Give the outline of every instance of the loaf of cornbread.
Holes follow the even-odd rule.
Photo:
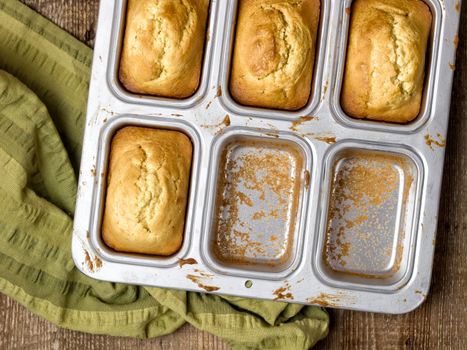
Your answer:
[[[237,102],[244,105],[285,110],[297,110],[306,105],[310,95],[316,47],[316,40],[320,15],[320,0],[240,0],[230,82],[230,90],[233,97]]]
[[[183,239],[192,154],[192,144],[189,138],[182,132],[138,127],[124,127],[117,132],[112,141],[111,146],[107,187],[102,232],[104,242],[116,251],[160,255],[171,255],[180,249]]]
[[[209,0],[128,0],[125,32],[120,64],[119,79],[125,88],[134,93],[154,95],[171,98],[187,98],[197,90],[199,84],[204,45],[206,34],[206,25],[209,6]]]
[[[431,27],[432,17],[429,7],[421,0],[355,0],[352,6],[349,40],[341,100],[343,110],[349,115],[356,118],[365,118],[382,121],[400,123],[406,123],[417,117],[420,111],[424,85],[426,49]]]

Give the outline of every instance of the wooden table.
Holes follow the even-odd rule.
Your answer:
[[[453,94],[443,189],[431,291],[426,302],[417,310],[406,315],[394,316],[336,310],[331,310],[332,323],[330,333],[327,339],[318,344],[317,349],[467,349],[467,163],[467,67],[467,47],[463,36],[467,31],[467,8],[463,8],[460,31],[461,39],[459,44]],[[125,338],[92,335],[60,329],[34,315],[6,296],[0,295],[0,349],[126,349],[228,349],[227,345],[216,337],[186,325],[174,334],[153,340],[143,341]],[[98,4],[98,0],[21,0],[92,47],[94,41]]]

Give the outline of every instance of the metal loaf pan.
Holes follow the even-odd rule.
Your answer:
[[[212,148],[212,162],[208,183],[209,190],[206,201],[205,227],[202,242],[204,254],[203,259],[210,268],[223,274],[243,276],[247,278],[258,278],[274,280],[282,280],[296,269],[301,260],[303,239],[307,208],[307,196],[312,168],[312,150],[304,140],[289,132],[283,132],[267,136],[268,130],[254,130],[236,127],[215,138]]]
[[[340,94],[348,34],[350,1],[321,0],[321,15],[311,95],[307,105],[301,110],[292,112],[242,106],[232,99],[228,88],[238,0],[227,1],[211,0],[200,86],[190,98],[179,100],[131,94],[124,90],[118,81],[118,68],[124,25],[126,0],[118,0],[111,2],[101,1],[74,225],[72,252],[76,266],[87,275],[102,280],[292,302],[375,312],[402,313],[412,310],[424,301],[430,284],[448,117],[460,8],[460,3],[426,0],[433,14],[433,23],[428,54],[422,112],[412,124],[400,125],[353,119],[345,115],[340,106]],[[188,135],[194,145],[194,153],[183,247],[171,257],[163,257],[117,253],[103,244],[100,231],[106,186],[108,154],[112,137],[116,130],[127,125],[178,130]],[[363,170],[383,198],[375,201],[370,190],[359,191],[365,184],[361,176]],[[276,157],[283,167],[272,167],[271,159]],[[285,185],[278,191],[270,177]],[[224,235],[229,230],[240,234]]]
[[[324,194],[326,206],[322,208],[318,245],[315,257],[316,272],[326,283],[349,289],[373,289],[382,292],[394,291],[405,286],[412,276],[418,224],[421,192],[423,185],[423,164],[419,157],[408,148],[349,140],[337,144],[329,150],[325,157],[326,169],[322,177],[322,188],[330,188]]]
[[[192,222],[195,215],[196,208],[192,207],[195,201],[198,175],[198,170],[200,154],[200,135],[190,125],[181,120],[167,122],[166,120],[155,117],[148,118],[146,117],[126,115],[128,116],[120,116],[110,121],[102,128],[98,143],[99,151],[97,162],[96,173],[100,175],[96,177],[97,184],[95,193],[93,210],[90,229],[90,237],[93,247],[100,255],[104,260],[128,264],[136,264],[161,267],[175,266],[179,260],[184,258],[190,246],[192,233]],[[136,254],[120,253],[113,250],[104,243],[101,237],[101,229],[105,200],[106,190],[105,192],[108,174],[107,170],[112,139],[116,131],[126,126],[134,126],[181,131],[189,137],[193,145],[193,154],[191,176],[187,214],[187,218],[185,223],[184,238],[182,246],[178,252],[169,257],[148,256]]]

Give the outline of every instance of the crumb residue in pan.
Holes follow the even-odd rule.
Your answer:
[[[95,166],[93,166],[90,171],[91,172],[91,176],[94,177],[96,176],[96,170]]]
[[[301,180],[304,163],[302,153],[295,147],[283,141],[239,138],[228,143],[221,154],[220,171],[217,189],[214,229],[213,251],[217,259],[227,264],[247,264],[279,266],[289,261],[291,255],[299,200]]]
[[[258,211],[256,211],[252,216],[252,220],[259,220],[263,219],[266,215],[266,213],[262,210]]]
[[[185,265],[193,265],[198,264],[197,260],[193,258],[188,258],[186,259],[179,259],[179,261],[178,263],[180,268],[184,266]]]
[[[108,107],[101,107],[100,110],[105,112],[109,114],[111,115],[109,116],[115,116],[116,114],[116,112],[111,109],[109,105]],[[97,119],[97,118],[98,117],[94,118]]]
[[[336,272],[349,274],[365,278],[385,278],[398,271],[402,260],[406,203],[413,183],[412,169],[409,162],[405,157],[386,153],[365,151],[347,151],[334,165],[332,190],[329,203],[328,220],[324,260],[327,265]],[[401,222],[396,221],[399,214]],[[402,195],[402,203],[398,202]]]
[[[333,295],[325,293],[320,293],[318,296],[314,297],[307,298],[307,302],[311,304],[318,305],[324,307],[333,307],[338,306],[341,299],[339,295]]]
[[[326,80],[325,84],[324,84],[322,96],[322,100],[324,100],[325,97],[329,86],[329,82],[330,81]]]
[[[294,298],[293,294],[290,291],[291,286],[290,285],[286,280],[284,286],[281,287],[273,291],[273,295],[275,296],[273,300],[293,300]]]
[[[301,116],[298,120],[294,121],[291,123],[290,130],[294,131],[298,131],[298,127],[303,124],[309,121],[316,120],[317,118],[318,117],[310,116]]]
[[[222,121],[216,124],[202,124],[201,127],[208,129],[210,129],[215,130],[215,134],[218,134],[222,132],[225,128],[230,126],[231,124],[230,116],[227,113],[223,119]]]
[[[457,36],[456,34],[453,40],[453,43],[456,49],[458,48],[459,40],[458,34]]]
[[[199,269],[195,269],[193,270],[201,276],[201,277],[205,278],[210,279],[214,277],[215,276],[211,274],[203,271]]]
[[[311,176],[309,171],[307,170],[306,169],[304,176],[304,180],[305,188],[308,190],[310,186]]]
[[[424,298],[426,298],[427,295],[421,291],[419,290],[415,290],[415,294],[419,294],[420,295]]]
[[[93,260],[87,250],[84,250],[85,258],[85,262],[82,264],[88,267],[89,271],[94,272],[100,269],[103,265],[102,260],[96,256]]]
[[[230,117],[228,114],[224,117],[223,122],[223,124],[227,127],[231,125]]]
[[[320,137],[315,137],[316,140],[330,144],[332,144],[336,143],[336,137],[324,136]]]
[[[203,289],[207,291],[207,292],[211,292],[216,291],[220,289],[220,287],[215,286],[205,285],[203,280],[203,276],[198,276],[190,274],[189,274],[185,276],[187,277],[186,278],[190,280],[198,286],[198,287]]]
[[[277,131],[275,132],[269,132],[265,133],[265,135],[276,138],[279,138],[279,135]]]
[[[103,264],[102,265],[102,260],[96,256],[94,260],[94,262],[96,270],[100,269],[101,268]]]
[[[92,260],[87,250],[84,251],[85,255],[85,263],[88,268],[91,272],[94,272],[94,265]]]
[[[218,97],[222,96],[222,90],[221,86],[218,86],[217,88],[216,97]]]
[[[434,150],[433,145],[436,146],[441,147],[441,148],[445,147],[446,143],[445,139],[444,139],[440,133],[437,134],[438,140],[435,140],[431,135],[427,134],[425,136],[425,143],[433,150]]]
[[[265,125],[266,125],[270,132],[274,132],[278,133],[279,131],[277,127],[273,124],[269,123],[265,123]],[[258,129],[258,131],[262,131],[262,129]]]

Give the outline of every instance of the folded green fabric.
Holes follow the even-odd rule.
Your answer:
[[[223,338],[235,349],[307,349],[327,335],[329,321],[327,313],[322,308],[282,303],[153,288],[149,288],[95,281],[83,275],[75,268],[71,258],[72,219],[77,185],[76,175],[79,165],[91,61],[90,49],[16,0],[0,0],[0,98],[0,290],[36,313],[59,326],[92,333],[149,338],[171,333],[186,322]]]

